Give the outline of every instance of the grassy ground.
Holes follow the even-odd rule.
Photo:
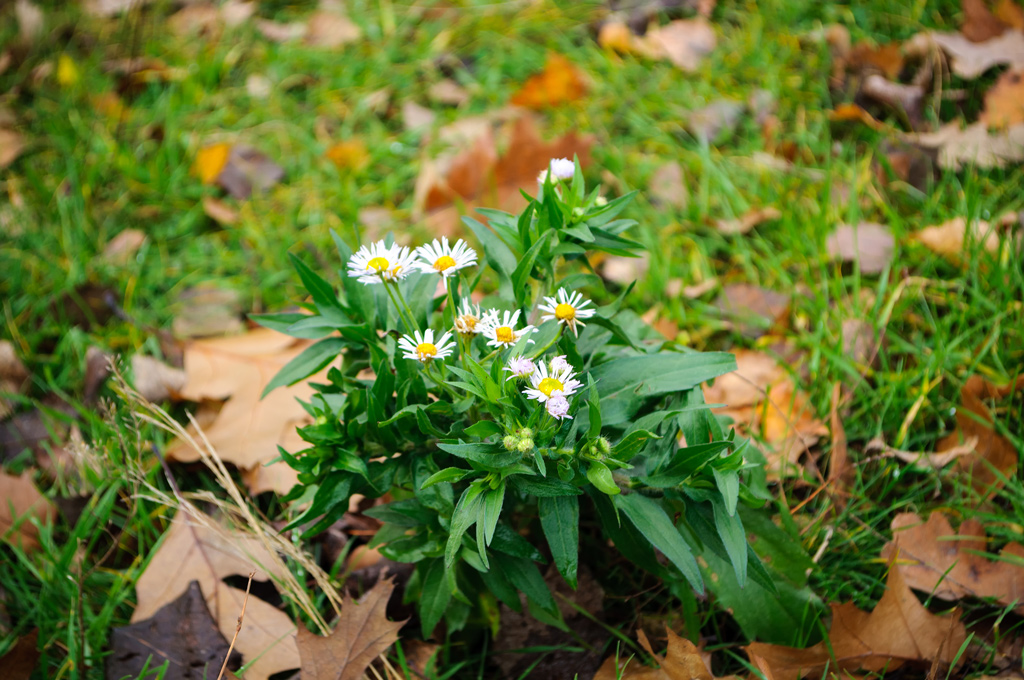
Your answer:
[[[966,377],[1015,378],[1024,359],[1024,268],[1019,258],[996,261],[972,249],[961,268],[906,238],[912,231],[958,216],[985,217],[1023,208],[1021,171],[944,173],[924,190],[879,182],[871,168],[885,138],[876,132],[829,125],[828,48],[803,38],[823,24],[844,23],[855,38],[883,42],[906,38],[923,28],[955,29],[957,3],[832,3],[720,2],[713,16],[720,43],[695,75],[685,75],[670,65],[611,56],[596,45],[591,25],[601,6],[595,2],[466,3],[455,14],[434,18],[393,2],[347,2],[366,39],[338,53],[270,43],[245,24],[215,41],[178,38],[165,32],[162,4],[130,20],[101,22],[61,3],[44,4],[54,39],[31,45],[20,64],[0,75],[0,93],[29,79],[32,68],[66,54],[79,72],[78,82],[62,84],[52,75],[5,98],[29,144],[23,156],[2,174],[0,263],[4,337],[13,340],[35,377],[25,407],[51,393],[81,399],[86,349],[95,344],[113,352],[160,351],[153,329],[170,327],[182,290],[208,280],[238,292],[249,310],[277,310],[298,297],[298,281],[287,265],[286,252],[331,252],[329,228],[352,229],[361,208],[385,206],[400,229],[410,225],[413,185],[419,168],[421,133],[404,131],[399,116],[379,115],[364,104],[366,95],[389,86],[395,101],[426,101],[426,89],[444,77],[437,58],[452,53],[463,61],[453,76],[473,94],[464,108],[437,110],[442,123],[503,106],[518,85],[542,67],[548,51],[560,52],[587,71],[594,85],[585,100],[547,113],[549,135],[578,128],[597,134],[591,176],[611,173],[625,189],[645,190],[655,169],[669,159],[681,162],[691,197],[685,209],[667,209],[642,198],[628,216],[641,221],[635,236],[653,249],[648,271],[631,303],[640,313],[657,304],[680,328],[680,339],[702,350],[768,345],[777,337],[752,341],[726,331],[710,296],[696,302],[668,294],[669,280],[751,282],[792,295],[792,322],[783,335],[806,354],[801,380],[821,417],[828,417],[833,382],[848,384],[845,427],[855,462],[864,442],[879,435],[902,448],[927,451],[956,425],[951,411]],[[91,508],[77,525],[59,522],[34,558],[0,546],[5,608],[14,626],[0,647],[35,626],[49,645],[43,677],[100,677],[98,661],[111,627],[125,623],[132,610],[133,584],[163,526],[156,508],[134,499],[126,482],[97,477]],[[860,464],[845,509],[821,493],[795,515],[803,543],[812,554],[827,542],[810,580],[826,602],[852,599],[868,607],[882,594],[884,567],[878,557],[894,512],[946,507],[966,516],[980,512],[997,538],[1009,538],[1024,520],[1019,483],[993,504],[979,505],[966,488],[887,459]],[[204,215],[200,198],[215,194],[190,172],[199,147],[220,139],[252,143],[286,168],[284,183],[240,206],[240,224],[222,229]],[[817,175],[771,171],[750,161],[764,144],[756,124],[748,118],[718,147],[702,148],[681,125],[687,111],[721,97],[745,100],[758,87],[774,93],[784,138],[804,149]],[[878,277],[828,261],[823,240],[838,222],[887,223],[899,242],[893,264]],[[117,86],[102,62],[135,55],[152,56],[184,71],[182,80],[146,86],[129,101],[123,120],[99,113],[89,97]],[[866,319],[885,334],[875,368],[866,373],[843,353],[839,324],[849,318]],[[783,217],[744,236],[723,236],[708,224],[769,204],[782,208]],[[322,156],[330,144],[354,134],[365,142],[371,159],[359,173],[341,173]],[[146,231],[150,240],[126,266],[107,264],[98,256],[114,236],[129,226]],[[1001,431],[1021,449],[1024,408],[1019,395],[999,405]],[[303,17],[313,3],[263,2],[260,14],[280,19]],[[85,420],[85,438],[117,450],[119,441],[99,417]],[[257,73],[278,84],[266,100],[250,97],[244,83]],[[780,487],[780,508],[796,506],[814,490],[812,485]],[[14,44],[16,25],[1,9],[0,43]],[[81,551],[99,555],[116,545],[109,562],[78,561]],[[30,464],[24,454],[6,463],[14,471]],[[128,320],[111,313],[107,292]],[[705,622],[720,616],[707,606]],[[50,495],[71,493],[58,484]],[[834,199],[838,187],[850,200]]]

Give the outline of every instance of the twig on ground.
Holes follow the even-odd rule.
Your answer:
[[[255,569],[249,572],[247,586],[243,600],[241,612],[237,620],[236,630],[231,642],[218,676],[216,680],[221,680],[225,671],[239,633],[241,629],[252,581],[255,574]]]

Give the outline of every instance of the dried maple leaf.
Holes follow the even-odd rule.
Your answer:
[[[382,578],[356,603],[346,592],[342,606],[341,613],[333,631],[328,637],[321,637],[300,626],[298,631],[297,644],[302,663],[301,672],[303,680],[359,680],[371,662],[390,647],[398,638],[398,632],[407,621],[393,622],[386,618],[386,608],[395,584],[392,578]]]
[[[193,581],[198,581],[204,600],[221,634],[227,639],[234,635],[245,592],[224,583],[223,579],[257,570],[254,580],[263,581],[269,579],[265,570],[276,570],[279,563],[256,538],[230,532],[219,527],[208,517],[206,526],[180,510],[136,585],[138,605],[131,618],[132,624],[151,618],[166,605],[174,601],[187,591]],[[258,598],[250,596],[246,605],[246,613],[235,645],[249,666],[245,677],[249,680],[264,680],[275,673],[300,667],[300,660],[294,637],[294,624],[282,611]]]
[[[184,365],[187,378],[179,396],[192,401],[227,400],[211,424],[204,429],[207,440],[222,459],[245,470],[260,468],[279,455],[277,447],[295,440],[290,438],[297,424],[308,423],[308,416],[298,400],[308,400],[314,392],[306,381],[276,389],[260,400],[263,390],[281,368],[311,344],[268,329],[259,329],[246,334],[191,342],[185,348]],[[200,459],[199,453],[180,440],[168,447],[166,454],[169,459],[187,462]],[[285,494],[297,480],[295,473],[282,461],[264,469],[276,468],[280,473],[275,490]],[[325,369],[310,379],[314,381],[327,375]]]
[[[1007,31],[1001,35],[979,43],[972,42],[959,33],[943,33],[933,32],[918,34],[905,45],[905,52],[910,55],[925,56],[938,47],[949,57],[952,73],[966,79],[975,79],[994,66],[1006,64],[1014,68],[1024,67],[1024,35],[1019,31]]]
[[[1018,466],[1018,454],[1015,446],[995,431],[992,413],[978,397],[966,390],[961,390],[961,404],[956,413],[957,430],[937,442],[938,452],[946,451],[972,440],[977,442],[974,446],[974,455],[958,458],[956,470],[966,476],[977,492],[987,497],[1003,486],[1007,478],[1015,474]]]
[[[985,107],[978,120],[991,128],[1006,128],[1013,125],[1024,123],[1024,69],[1017,69],[1004,72],[986,93],[984,99]]]
[[[52,521],[56,514],[56,509],[51,502],[37,490],[29,473],[25,472],[20,477],[0,472],[0,539],[17,546],[27,552],[39,548],[38,531],[28,515],[38,518],[40,522]]]
[[[544,69],[539,73],[529,78],[510,100],[513,105],[534,109],[541,109],[575,101],[583,97],[589,88],[582,72],[564,56],[552,52],[547,58]]]
[[[111,637],[111,654],[107,661],[107,677],[123,678],[140,676],[147,664],[154,667],[169,661],[168,677],[191,678],[213,678],[220,669],[229,650],[228,643],[211,616],[198,583],[192,580],[187,589],[176,599],[166,604],[150,618],[133,624],[114,628]],[[233,672],[241,667],[242,656],[234,650],[227,666]]]
[[[991,168],[999,168],[1024,161],[1024,124],[1017,124],[991,134],[985,122],[977,122],[962,128],[958,122],[952,122],[933,132],[907,136],[908,141],[923,147],[938,150],[938,165],[945,169],[959,170],[964,164],[984,169]]]
[[[882,548],[882,556],[887,559],[895,559],[898,570],[909,587],[926,592],[944,600],[955,600],[966,597],[992,598],[1002,605],[1015,605],[1018,612],[1024,611],[1024,567],[1020,566],[1020,561],[1024,556],[1024,546],[1015,542],[1007,544],[1000,553],[1000,559],[992,560],[977,553],[986,551],[985,530],[978,520],[965,520],[957,533],[953,530],[947,518],[939,512],[933,512],[926,522],[915,513],[901,513],[894,518],[891,524],[893,539]]]
[[[713,385],[704,387],[705,401],[710,404],[725,404],[713,411],[733,418],[741,434],[757,436],[763,443],[763,449],[768,459],[768,470],[772,476],[777,477],[795,464],[801,454],[830,432],[824,423],[817,418],[807,396],[797,388],[782,366],[772,356],[752,350],[740,350],[735,353],[738,370],[718,377]]]
[[[881,224],[864,222],[857,225],[841,224],[826,240],[826,249],[831,257],[847,262],[857,262],[861,271],[866,274],[879,274],[888,266],[892,258],[895,245],[895,241],[889,229]]]
[[[666,632],[668,639],[668,647],[664,656],[655,653],[643,629],[638,629],[637,634],[641,645],[659,664],[658,668],[645,667],[635,659],[608,657],[594,676],[594,680],[715,680],[697,647],[690,641],[679,636],[666,626]],[[736,676],[725,676],[732,679]]]
[[[966,636],[965,628],[953,615],[937,616],[925,609],[904,582],[899,569],[890,568],[885,593],[872,612],[858,610],[851,602],[832,606],[832,623],[826,640],[806,649],[798,649],[762,643],[753,643],[745,648],[751,658],[768,669],[773,680],[796,680],[800,677],[821,677],[827,665],[830,671],[868,671],[893,670],[907,663],[927,665],[936,660],[947,665],[953,663]]]

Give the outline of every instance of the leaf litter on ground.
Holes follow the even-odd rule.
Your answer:
[[[39,548],[39,532],[32,519],[44,523],[52,521],[56,516],[56,507],[38,491],[29,472],[24,472],[17,476],[0,471],[0,539],[28,552]]]
[[[878,223],[863,222],[856,225],[842,224],[826,239],[826,250],[830,256],[844,262],[855,262],[864,274],[879,274],[887,268],[894,254],[895,240],[888,228]]]

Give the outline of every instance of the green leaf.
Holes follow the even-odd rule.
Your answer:
[[[293,324],[310,318],[310,314],[294,313],[279,313],[277,314],[251,314],[248,318],[262,326],[294,337],[305,339],[319,339],[330,333],[334,329],[326,328],[294,329]]]
[[[486,493],[483,503],[483,517],[485,544],[489,545],[493,538],[503,506],[506,485],[503,480],[496,489],[491,490]]]
[[[420,488],[422,490],[440,483],[454,483],[460,481],[474,472],[473,471],[450,467],[441,470],[433,474],[424,481]]]
[[[554,563],[565,580],[573,589],[577,588],[579,511],[578,499],[574,496],[559,496],[555,497],[540,497],[538,505],[541,524],[551,550]]]
[[[407,528],[413,528],[429,524],[435,515],[416,498],[411,498],[371,507],[363,514],[390,524]]]
[[[698,594],[705,591],[696,560],[691,549],[678,531],[660,503],[636,492],[615,497],[615,503],[633,522],[642,534],[674,564]]]
[[[507,451],[502,445],[494,443],[458,443],[440,442],[436,445],[442,450],[461,458],[470,460],[492,468],[504,467],[517,461],[522,457],[518,451]]]
[[[267,385],[260,396],[261,399],[278,387],[293,384],[310,376],[322,369],[338,356],[345,344],[343,339],[335,337],[330,337],[313,344],[291,360],[281,369]]]
[[[470,526],[477,521],[479,507],[482,500],[482,487],[474,484],[467,489],[460,498],[451,519],[450,531],[445,550],[445,567],[450,568],[454,561],[455,556],[461,544],[463,536]]]
[[[511,276],[511,281],[517,304],[521,304],[524,300],[529,291],[528,282],[535,263],[540,254],[547,245],[554,231],[547,231],[538,238],[537,242],[524,254]]]
[[[297,271],[305,287],[318,307],[339,309],[343,309],[332,285],[306,265],[302,260],[292,253],[287,254]]]
[[[494,533],[490,547],[494,550],[516,557],[542,562],[546,561],[540,552],[528,541],[507,525],[499,522]]]
[[[722,471],[712,466],[713,474],[718,488],[724,501],[724,508],[727,512],[729,516],[735,515],[738,501],[740,481],[738,471],[734,470],[726,471]]]
[[[521,558],[510,557],[503,560],[495,560],[495,563],[507,577],[510,582],[548,613],[553,613],[558,611],[554,598],[534,562]]]
[[[598,489],[602,492],[608,495],[616,495],[620,493],[620,489],[615,483],[613,476],[608,466],[599,461],[590,461],[587,476],[588,480]]]
[[[502,559],[495,559],[495,567],[479,574],[488,592],[492,594],[502,602],[517,612],[522,610],[519,594],[499,565]]]
[[[318,517],[331,509],[343,505],[345,511],[347,511],[352,479],[352,475],[348,473],[335,471],[328,474],[321,483],[314,496],[313,501],[307,510],[286,525],[282,531],[289,531]]]
[[[536,476],[516,475],[510,478],[514,487],[523,494],[535,496],[539,498],[567,496],[574,496],[582,494],[581,490],[574,485],[554,477],[546,477],[540,478]]]
[[[429,638],[446,611],[451,597],[451,592],[448,586],[446,575],[446,567],[444,561],[440,559],[435,559],[430,562],[428,567],[421,572],[423,585],[421,595],[418,602],[423,634],[424,638]]]
[[[627,462],[639,452],[650,439],[660,439],[660,436],[648,430],[634,430],[621,439],[612,449],[612,457],[620,461]]]
[[[659,563],[651,544],[640,533],[630,519],[619,514],[610,497],[591,488],[588,493],[595,506],[605,536],[611,540],[617,550],[634,564],[659,577],[665,572]]]
[[[591,369],[591,376],[598,381],[598,387],[603,398],[609,398],[621,392],[627,392],[641,396],[648,396],[685,391],[713,378],[736,369],[735,355],[724,352],[684,353],[665,352],[656,354],[618,358]]]
[[[516,268],[517,260],[514,254],[500,238],[485,225],[472,217],[464,216],[462,220],[474,234],[480,242],[487,262],[499,275],[507,280]]]
[[[712,504],[716,528],[732,564],[738,584],[742,587],[747,583],[747,569],[748,545],[742,522],[739,516],[735,514],[730,515],[725,504],[720,496],[712,498]]]
[[[486,420],[480,420],[465,429],[466,433],[472,436],[484,438],[504,432],[502,426],[494,421]]]

